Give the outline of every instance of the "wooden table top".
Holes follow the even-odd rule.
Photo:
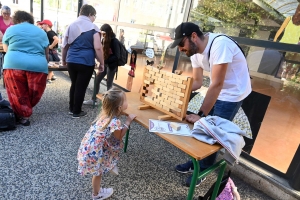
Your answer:
[[[191,137],[181,136],[176,135],[159,133],[154,133],[156,134],[181,150],[191,156],[197,160],[200,160],[216,152],[222,148],[219,144],[214,145],[210,145],[202,142]],[[128,106],[127,110],[125,110],[125,115],[130,113],[138,115],[135,120],[137,122],[149,130],[149,119],[158,119],[158,116],[165,115],[165,114],[155,109],[139,110],[138,107],[144,104],[140,100],[139,93],[128,92],[126,94],[127,98]],[[193,129],[193,125],[185,121],[183,123],[189,124],[190,128]],[[97,98],[101,99],[102,95],[98,93]],[[170,121],[175,121],[180,122],[175,119]]]
[[[67,66],[63,66],[61,65],[58,67],[48,67],[48,70],[51,71],[67,71]]]

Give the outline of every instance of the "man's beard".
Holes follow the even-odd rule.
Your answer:
[[[189,44],[189,49],[190,50],[186,51],[186,55],[189,57],[190,57],[195,54],[198,53],[199,49],[193,41],[189,38],[189,42],[190,46]]]

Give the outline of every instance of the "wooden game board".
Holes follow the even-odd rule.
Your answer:
[[[163,120],[167,120],[173,118],[175,118],[182,121],[186,115],[187,106],[189,101],[193,81],[191,77],[184,76],[180,75],[182,73],[177,70],[178,74],[163,71],[161,67],[153,67],[148,65],[144,68],[143,81],[142,88],[140,92],[140,101],[147,105],[138,107],[141,109],[147,109],[152,107],[168,115],[159,116],[158,119]]]

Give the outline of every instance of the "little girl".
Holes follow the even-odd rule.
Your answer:
[[[101,188],[101,176],[111,171],[118,174],[117,166],[120,151],[123,147],[122,139],[136,115],[130,113],[123,125],[119,118],[122,112],[127,109],[128,106],[125,93],[115,87],[113,87],[104,94],[102,102],[102,111],[92,125],[84,137],[79,148],[77,158],[79,162],[78,173],[82,175],[91,174],[93,175],[92,180],[93,191],[92,198],[101,200],[109,198],[113,193],[113,188]]]

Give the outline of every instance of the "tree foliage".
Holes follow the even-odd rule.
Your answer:
[[[234,0],[201,0],[196,8],[192,11],[190,16],[192,21],[200,23],[203,29],[207,29],[210,31],[211,27],[217,26],[221,26],[226,29],[229,33],[231,28],[240,28],[246,30],[248,37],[253,37],[257,29],[259,24],[262,24],[262,18],[268,15],[265,11],[257,6],[251,2],[247,2]],[[213,22],[209,17],[213,18],[221,22]]]

